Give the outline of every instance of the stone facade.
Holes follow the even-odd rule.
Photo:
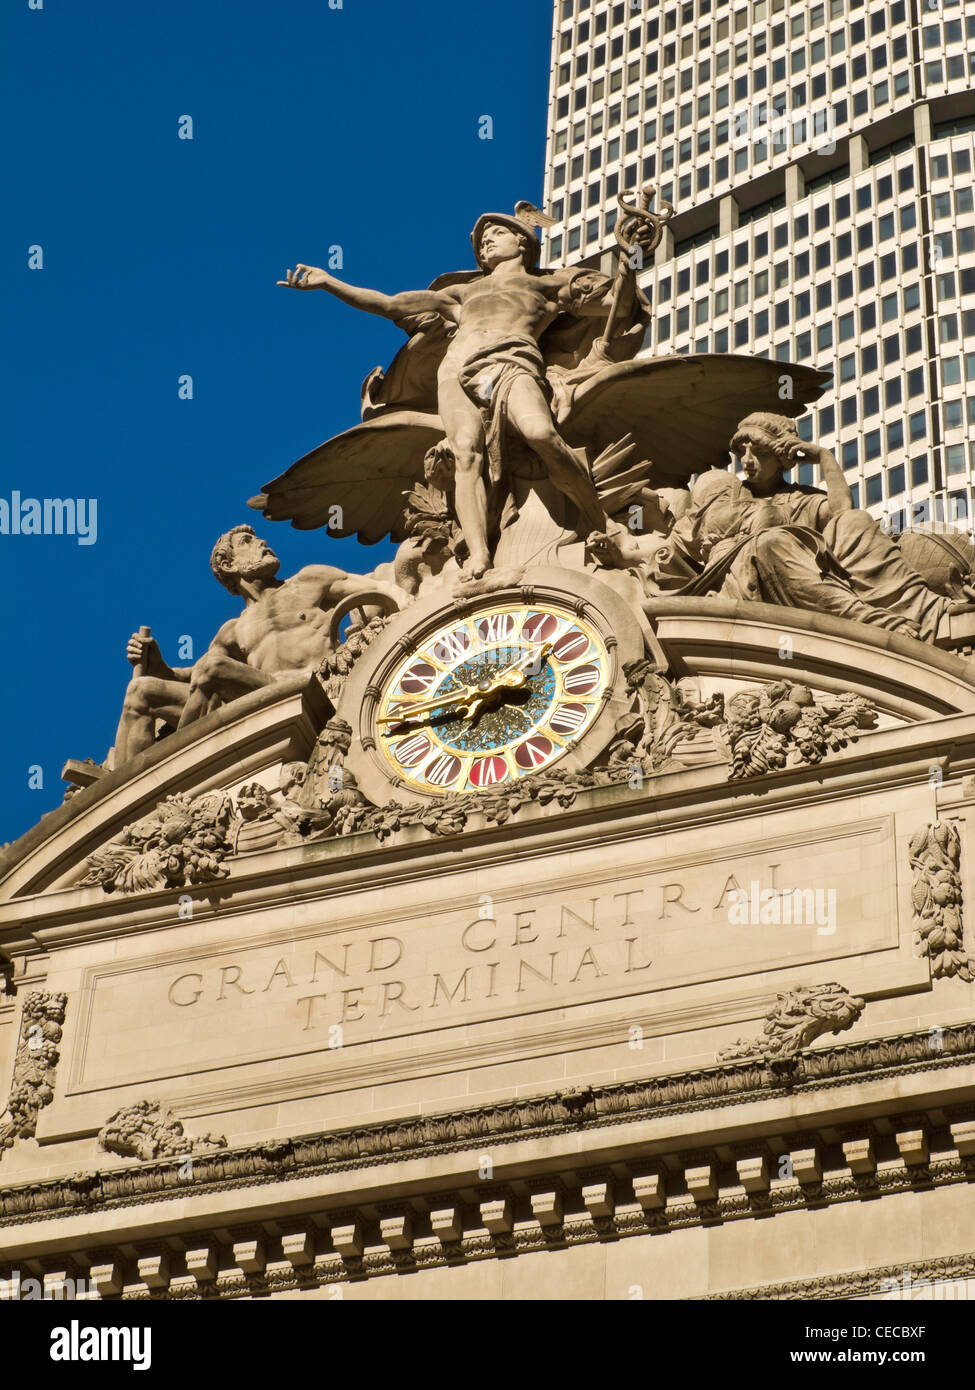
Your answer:
[[[6,855],[0,925],[16,991],[0,1002],[4,1065],[16,1083],[37,999],[63,1000],[49,1100],[11,1134],[0,1164],[0,1219],[6,1272],[28,1258],[90,1280],[107,1298],[420,1297],[720,1298],[883,1297],[893,1278],[967,1278],[975,1249],[968,1185],[975,1174],[974,1004],[968,971],[941,969],[930,945],[937,911],[951,910],[952,951],[965,950],[975,779],[975,690],[961,659],[837,620],[770,622],[759,607],[716,614],[704,599],[677,619],[660,610],[654,624],[694,701],[767,688],[783,631],[792,639],[790,679],[827,703],[841,692],[875,711],[874,725],[823,756],[738,776],[717,742],[681,765],[678,739],[662,769],[632,779],[594,775],[560,799],[530,798],[502,825],[479,813],[439,835],[407,820],[379,839],[372,828],[297,836],[221,858],[220,874],[108,886],[90,868],[127,827],[179,797],[233,810],[240,785],[278,786],[283,766],[315,756],[330,716],[314,695],[286,689],[239,701],[144,755],[129,777],[98,779]],[[249,756],[214,789],[213,768],[233,764],[235,747]]]
[[[283,579],[273,549],[247,524],[219,536],[210,568],[239,606],[191,668],[171,667],[145,625],[125,648],[133,669],[109,758],[69,762],[70,797],[0,856],[0,1072],[11,1078],[0,1126],[0,1279],[28,1263],[50,1282],[84,1280],[104,1298],[634,1298],[875,1297],[893,1277],[962,1277],[973,1261],[975,989],[970,928],[975,824],[975,550],[968,541],[905,548],[856,505],[836,457],[799,435],[795,419],[827,386],[817,370],[739,356],[634,360],[650,315],[634,266],[661,243],[671,213],[644,187],[620,208],[616,275],[540,270],[536,229],[552,220],[528,203],[480,217],[470,237],[477,268],[389,296],[300,263],[279,283],[289,291],[318,290],[398,324],[409,336],[393,363],[365,381],[361,423],[312,450],[250,500],[266,519],[400,543],[394,560],[362,575],[314,563]],[[825,490],[796,485],[787,475],[815,458]],[[712,465],[730,449],[741,473]]]

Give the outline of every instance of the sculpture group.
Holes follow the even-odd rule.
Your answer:
[[[654,212],[649,187],[635,204],[620,203],[618,269],[614,278],[587,268],[542,270],[536,229],[551,220],[529,204],[480,217],[471,235],[476,269],[441,275],[426,289],[389,294],[346,284],[322,269],[299,263],[278,284],[299,291],[321,290],[355,308],[393,320],[408,338],[387,371],[373,369],[363,385],[361,423],[319,446],[266,486],[250,503],[268,519],[374,542],[387,536],[399,544],[395,559],[362,576],[316,564],[283,581],[274,551],[247,524],[220,537],[210,562],[215,576],[244,605],[191,668],[170,667],[146,628],[132,635],[126,653],[134,668],[109,764],[119,768],[171,730],[184,728],[221,705],[297,673],[318,674],[334,696],[355,654],[381,630],[383,617],[433,593],[485,592],[512,582],[530,565],[559,565],[571,591],[573,570],[592,571],[636,603],[656,597],[713,595],[828,613],[931,642],[944,635],[953,612],[972,607],[972,551],[966,536],[932,536],[906,550],[854,502],[842,470],[828,449],[800,439],[795,418],[823,392],[827,378],[810,368],[735,355],[639,357],[653,313],[636,279],[673,209]],[[799,484],[788,477],[804,462],[818,465],[825,489]],[[729,469],[729,451],[741,462],[739,474]]]

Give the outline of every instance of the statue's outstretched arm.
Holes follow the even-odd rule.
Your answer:
[[[301,290],[324,289],[338,299],[358,309],[390,319],[396,320],[426,313],[437,313],[448,319],[455,317],[459,301],[453,293],[438,291],[409,291],[391,295],[378,291],[346,284],[319,268],[307,266],[299,263],[293,271],[289,269],[286,273],[286,279],[278,281],[279,285]]]

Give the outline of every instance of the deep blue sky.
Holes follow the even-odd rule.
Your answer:
[[[209,574],[208,555],[219,532],[254,517],[245,500],[309,448],[358,421],[360,381],[403,342],[398,329],[319,294],[303,296],[274,286],[288,265],[323,262],[330,244],[344,246],[344,278],[390,290],[425,286],[438,272],[472,266],[468,233],[479,212],[541,199],[552,5],[546,0],[345,0],[341,11],[320,0],[197,0],[187,5],[151,0],[46,0],[41,11],[7,0],[0,23],[0,104],[6,210],[1,229],[3,444],[0,495],[98,498],[98,541],[85,548],[69,537],[0,536],[4,716],[0,724],[0,842],[14,839],[62,799],[61,766],[67,757],[102,759],[111,744],[129,669],[123,650],[130,631],[148,623],[174,665],[179,635],[191,634],[198,654],[237,606]],[[261,522],[283,561],[282,574],[314,561],[365,571],[393,552]],[[192,373],[195,399],[179,401],[177,379]],[[43,766],[44,790],[28,791],[28,767]],[[178,117],[193,116],[194,140],[177,139]],[[44,269],[27,269],[28,246],[43,246]],[[493,116],[494,141],[478,139],[478,117]]]

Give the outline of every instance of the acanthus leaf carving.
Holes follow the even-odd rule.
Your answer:
[[[718,1061],[723,1062],[757,1059],[778,1062],[794,1057],[819,1037],[829,1033],[837,1034],[850,1028],[860,1017],[865,1006],[865,999],[850,994],[842,985],[832,982],[813,986],[800,985],[777,996],[776,1003],[767,1016],[763,1033],[757,1038],[740,1041],[718,1052]]]
[[[702,701],[693,698],[664,674],[658,661],[647,658],[628,663],[624,669],[628,691],[637,697],[637,709],[621,730],[621,737],[610,747],[610,767],[639,768],[642,773],[653,774],[662,771],[673,758],[676,746],[683,740],[694,740],[704,732],[724,722],[724,696],[718,693]]]

